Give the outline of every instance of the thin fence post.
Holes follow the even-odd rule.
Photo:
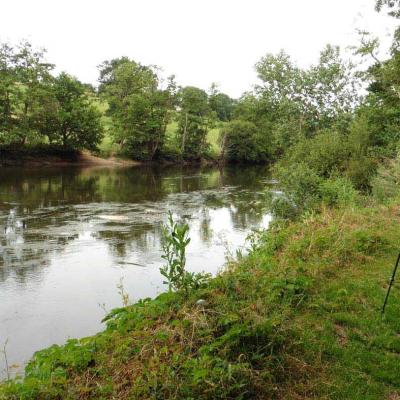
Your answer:
[[[389,285],[384,302],[381,312],[382,316],[384,314],[385,310],[387,304],[391,289],[393,285],[397,271],[399,265],[400,259],[400,254],[399,252],[395,266],[393,270],[392,275],[390,280]]]

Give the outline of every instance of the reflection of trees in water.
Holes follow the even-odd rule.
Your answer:
[[[211,227],[211,219],[209,209],[205,207],[203,207],[199,215],[200,219],[200,222],[199,227],[200,225],[199,233],[201,241],[205,243],[210,244],[213,237],[213,231]]]
[[[76,239],[83,230],[92,229],[94,237],[105,242],[117,258],[123,258],[133,253],[143,253],[160,248],[160,221],[164,219],[170,209],[181,216],[198,215],[200,240],[209,243],[213,238],[209,209],[228,207],[234,227],[242,229],[260,222],[266,210],[264,185],[259,179],[265,176],[265,167],[228,167],[220,169],[212,167],[202,168],[185,166],[177,167],[106,169],[75,169],[71,168],[34,170],[2,169],[0,175],[0,282],[12,276],[21,283],[34,274],[37,280],[53,255],[63,250],[67,244]],[[89,228],[85,225],[105,209],[129,215],[129,223],[115,224],[97,221]],[[15,211],[16,220],[14,228],[6,226],[11,209]],[[19,227],[21,223],[26,223],[26,229]]]
[[[245,229],[251,226],[256,226],[260,224],[264,216],[270,210],[270,193],[268,189],[264,192],[260,192],[242,191],[231,196],[231,206],[229,210],[234,227],[238,229]]]
[[[264,187],[257,191],[244,189],[240,190],[235,188],[217,193],[211,193],[206,196],[205,197],[204,205],[214,209],[225,207],[229,210],[232,222],[234,228],[243,230],[251,226],[257,226],[262,222],[263,218],[270,210],[271,198],[271,191],[269,187]]]
[[[137,253],[142,254],[146,252],[150,249],[160,249],[161,228],[160,224],[155,225],[149,224],[140,224],[129,227],[129,230],[120,231],[116,230],[100,230],[96,233],[95,237],[106,242],[112,254],[118,258],[123,258],[134,252]]]
[[[50,250],[46,247],[36,248],[26,246],[24,235],[26,227],[25,221],[18,217],[15,208],[9,210],[9,213],[5,221],[4,226],[0,235],[0,281],[4,281],[12,276],[18,283],[23,284],[39,266],[44,267],[48,265],[48,259],[45,254]]]

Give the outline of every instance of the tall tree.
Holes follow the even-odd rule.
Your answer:
[[[41,107],[40,99],[43,92],[47,90],[52,78],[50,74],[53,66],[44,60],[44,51],[40,50],[35,50],[29,42],[23,42],[15,48],[7,44],[2,44],[0,50],[0,132],[2,132],[1,139],[4,142],[8,142],[24,144],[28,141],[38,140],[38,133],[35,127],[35,122],[36,116]]]
[[[123,146],[133,158],[148,160],[152,160],[161,154],[165,143],[166,128],[175,105],[175,97],[176,87],[173,76],[169,78],[165,88],[162,87],[163,82],[158,76],[154,67],[145,66],[125,57],[104,62],[100,67],[100,92],[108,102],[109,108],[107,112],[112,120],[112,129],[115,140]]]
[[[192,86],[188,86],[181,89],[179,93],[179,115],[177,136],[178,140],[178,145],[181,150],[182,157],[186,159],[199,159],[203,154],[207,148],[207,134],[213,120],[211,110],[208,101],[208,94],[203,90]]]
[[[13,114],[16,107],[15,94],[17,90],[17,79],[14,64],[14,50],[9,44],[3,43],[0,47],[0,141],[5,142],[7,141],[14,122],[13,118]]]
[[[227,95],[219,91],[217,85],[213,83],[210,89],[209,99],[209,103],[211,110],[215,112],[219,120],[224,122],[229,121],[232,119],[235,106],[235,101]]]
[[[384,8],[388,9],[388,14],[396,18],[400,18],[400,0],[376,0],[376,9],[379,13]]]
[[[73,77],[65,73],[61,73],[57,78],[55,78],[52,85],[42,98],[42,110],[38,117],[36,122],[38,129],[42,134],[47,136],[50,143],[54,143],[61,144],[65,147],[69,147],[77,149],[87,149],[94,150],[101,140],[103,135],[103,128],[101,122],[101,114],[93,104],[86,91],[85,85]]]

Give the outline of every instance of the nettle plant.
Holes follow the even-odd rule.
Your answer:
[[[188,224],[180,224],[174,221],[171,211],[169,215],[167,224],[163,225],[162,248],[163,253],[162,258],[166,261],[166,265],[160,268],[160,272],[167,279],[163,283],[168,285],[170,291],[182,291],[187,295],[190,290],[198,288],[202,286],[206,283],[210,276],[209,274],[190,272],[186,270],[186,249],[190,242],[188,234],[189,228]]]

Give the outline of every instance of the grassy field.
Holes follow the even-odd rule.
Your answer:
[[[26,369],[26,379],[21,382],[12,381],[0,387],[0,399],[360,399],[383,399],[392,400],[400,398],[400,292],[394,288],[384,318],[380,313],[389,275],[399,250],[400,236],[400,208],[396,201],[389,205],[366,204],[337,210],[323,209],[319,214],[310,214],[299,222],[279,222],[254,240],[250,255],[231,264],[225,272],[210,281],[207,287],[192,292],[188,298],[178,293],[166,293],[153,300],[145,300],[135,305],[116,310],[109,316],[107,329],[95,336],[80,340],[71,340],[63,347],[55,346],[37,353]],[[203,298],[202,306],[195,303]]]

